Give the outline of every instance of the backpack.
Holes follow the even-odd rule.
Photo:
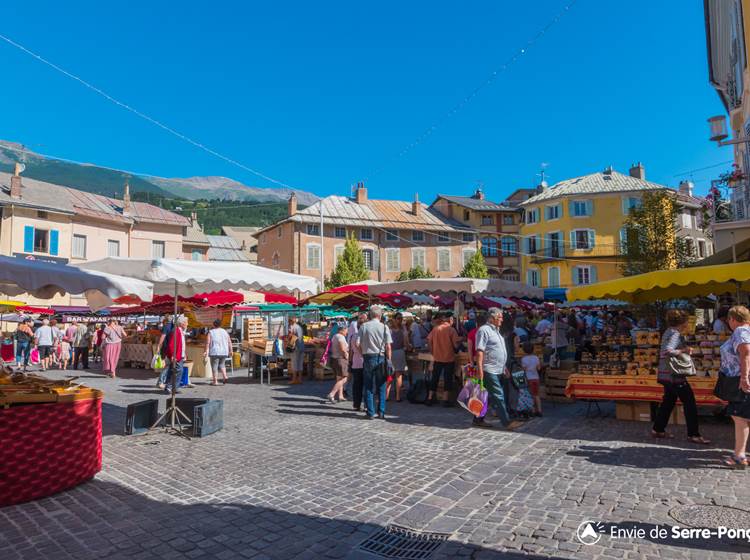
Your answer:
[[[29,342],[32,340],[32,336],[31,336],[27,333],[23,331],[17,330],[15,333],[15,338],[17,342]]]
[[[417,379],[410,387],[407,393],[407,400],[413,404],[422,404],[428,400],[429,388],[426,379]]]

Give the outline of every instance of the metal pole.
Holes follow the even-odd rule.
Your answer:
[[[323,207],[323,199],[319,200],[320,210],[320,289],[325,291],[324,280],[325,277],[324,272],[324,230]]]
[[[173,361],[172,365],[173,373],[173,378],[171,394],[171,428],[175,430],[176,410],[176,397],[177,385],[181,376],[181,372],[177,371],[177,365],[179,361],[177,355],[177,343],[178,327],[177,323],[178,303],[178,283],[175,279],[174,296],[173,334]]]

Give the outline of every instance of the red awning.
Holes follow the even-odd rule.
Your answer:
[[[188,303],[196,307],[213,307],[238,304],[244,302],[244,297],[241,293],[232,291],[216,291],[198,294],[191,297],[178,296],[178,302],[184,303]],[[115,300],[115,303],[122,304],[139,305],[149,311],[169,306],[174,307],[174,297],[170,295],[156,295],[151,302],[141,302],[138,298],[134,298],[130,296],[124,296]]]
[[[54,309],[34,306],[22,306],[18,307],[14,310],[18,313],[39,314],[51,315],[55,313]]]
[[[281,294],[278,294],[262,291],[257,292],[263,294],[265,303],[272,303],[287,304],[296,305],[298,302],[297,298],[293,296]]]

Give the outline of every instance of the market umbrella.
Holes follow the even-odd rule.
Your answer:
[[[430,278],[382,283],[368,286],[367,292],[370,296],[385,293],[419,293],[443,295],[456,294],[511,297],[511,296],[543,299],[543,290],[517,282],[497,278],[487,279],[459,278]]]
[[[153,296],[153,288],[150,282],[103,271],[85,270],[72,266],[42,261],[0,256],[0,293],[12,296],[28,293],[37,298],[50,299],[59,294],[84,294],[91,309],[99,309],[110,305],[115,298],[131,294],[147,300]]]
[[[719,294],[741,290],[746,291],[750,290],[750,262],[658,271],[587,285],[570,288],[567,293],[568,301],[611,298],[638,304],[662,300],[679,299],[712,294]]]
[[[309,298],[305,303],[332,304],[340,305],[339,301],[345,299],[347,295],[356,294],[363,295],[367,300],[368,288],[381,283],[373,280],[365,280],[357,283],[337,287],[320,293]]]

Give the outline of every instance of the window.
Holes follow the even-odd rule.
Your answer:
[[[641,199],[637,197],[624,197],[623,200],[623,214],[628,215],[631,209],[640,207],[642,203]]]
[[[316,244],[307,244],[306,249],[307,255],[307,269],[319,269],[321,265],[321,249],[320,245]]]
[[[165,257],[165,241],[152,241],[152,258],[160,259]]]
[[[692,217],[690,213],[686,212],[681,214],[681,226],[684,228],[691,228],[692,226]]]
[[[483,257],[497,257],[497,239],[493,237],[486,237],[481,239],[481,249]]]
[[[738,198],[735,202],[735,206],[736,214],[735,218],[739,220],[741,220],[745,218],[745,209],[744,200]]]
[[[320,234],[320,225],[318,224],[307,224],[306,229],[307,235],[315,236],[319,236]]]
[[[530,236],[526,238],[526,254],[533,255],[537,253],[541,247],[540,239],[539,236]]]
[[[593,215],[593,202],[590,200],[575,200],[570,202],[570,215],[573,217],[587,217]]]
[[[494,221],[493,216],[489,215],[482,215],[481,220],[481,225],[486,226],[495,224],[494,223]]]
[[[573,280],[574,285],[590,284],[596,282],[596,268],[593,266],[576,266],[572,268]]]
[[[698,251],[698,255],[701,259],[702,258],[706,257],[706,242],[703,240],[699,240],[697,241]]]
[[[278,253],[276,252],[274,252],[272,259],[272,266],[276,268],[278,268],[278,267],[280,263],[280,257]]]
[[[421,242],[424,241],[424,232],[422,231],[412,231],[412,241],[417,241]]]
[[[400,272],[400,249],[386,249],[386,272]]]
[[[465,210],[463,215],[464,217],[464,221],[470,221],[470,212]]]
[[[86,258],[87,240],[86,236],[80,235],[73,235],[72,244],[72,258],[84,259]]]
[[[339,245],[334,248],[334,268],[338,263],[339,259],[340,259],[344,252],[345,247],[343,245]]]
[[[560,287],[560,271],[559,267],[550,267],[548,270],[548,287],[552,288],[556,288]]]
[[[201,251],[197,250],[193,250],[191,254],[191,260],[195,261],[199,261],[203,260],[203,254]]]
[[[529,224],[534,224],[539,222],[539,210],[540,209],[536,208],[535,209],[531,209],[526,212],[526,223]]]
[[[346,238],[346,228],[344,227],[336,226],[334,229],[334,234],[336,238]]]
[[[619,234],[620,254],[627,254],[627,238],[628,234],[627,232],[627,228],[624,227],[619,230]]]
[[[465,267],[469,261],[473,256],[476,252],[476,250],[472,249],[463,249],[462,254],[462,266]]]
[[[500,277],[505,280],[517,282],[520,281],[520,276],[519,272],[513,269],[506,269],[501,273]]]
[[[120,257],[120,242],[117,240],[108,240],[107,245],[107,253],[108,257]]]
[[[426,270],[425,255],[425,248],[412,248],[411,253],[411,267],[413,268],[420,267],[424,270]]]
[[[33,246],[33,252],[47,253],[49,248],[49,231],[41,229],[34,229]]]
[[[450,237],[447,233],[441,232],[439,232],[436,237],[437,237],[437,241],[441,243],[446,243],[450,242]]]
[[[374,263],[374,255],[373,250],[369,249],[365,249],[362,251],[366,270],[375,270]]]
[[[539,270],[533,269],[529,269],[531,270],[527,270],[527,285],[535,287],[539,287],[540,283],[539,278]]]
[[[373,238],[373,230],[369,228],[364,228],[360,230],[360,239],[363,240],[372,240]]]
[[[472,233],[463,233],[463,241],[466,242],[474,242],[474,234]]]
[[[514,225],[515,221],[514,220],[514,216],[509,214],[504,214],[502,220],[503,225]]]
[[[576,230],[572,230],[570,242],[572,248],[578,250],[588,250],[593,249],[595,242],[594,230],[586,229],[580,229]]]
[[[560,218],[561,210],[560,204],[545,207],[546,213],[545,220],[555,220]]]
[[[517,240],[513,237],[503,237],[501,241],[501,248],[503,256],[517,256]]]
[[[397,230],[387,230],[386,233],[386,241],[397,241],[398,239],[398,235]]]
[[[687,256],[692,257],[696,256],[695,255],[695,244],[693,239],[691,238],[685,238],[685,244],[687,255]]]
[[[446,248],[437,248],[437,271],[449,271],[451,267],[451,256],[450,249]]]

